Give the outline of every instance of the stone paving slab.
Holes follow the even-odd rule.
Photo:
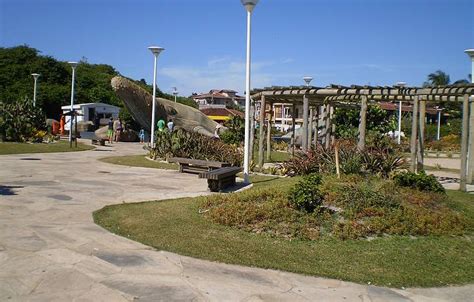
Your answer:
[[[97,161],[99,157],[145,153],[140,145],[121,143],[99,148],[108,152],[92,151],[65,153],[15,155],[0,156],[0,301],[468,301],[474,294],[474,285],[434,289],[393,289],[363,285],[336,280],[304,276],[285,272],[223,264],[181,256],[173,253],[158,251],[144,245],[110,233],[93,223],[92,212],[110,204],[203,195],[208,194],[206,181],[189,174],[181,174],[171,171],[113,165]]]

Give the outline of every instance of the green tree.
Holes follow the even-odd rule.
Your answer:
[[[220,136],[224,143],[229,144],[239,145],[244,140],[245,134],[245,126],[244,119],[243,119],[239,116],[234,116],[224,123],[224,125],[228,129]]]
[[[336,126],[336,137],[341,138],[353,138],[357,136],[359,123],[360,113],[359,108],[336,108],[334,115],[334,122]],[[370,104],[367,109],[366,126],[367,131],[376,134],[384,134],[394,129],[395,127],[395,121],[388,111],[383,110],[379,105],[375,105]]]

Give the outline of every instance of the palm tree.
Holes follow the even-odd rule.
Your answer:
[[[440,86],[449,85],[450,83],[450,79],[449,75],[444,72],[440,70],[437,70],[437,71],[428,75],[428,81],[423,84],[424,87],[431,86]]]

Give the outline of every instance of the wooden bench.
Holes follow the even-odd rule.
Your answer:
[[[168,162],[173,163],[179,163],[179,172],[184,173],[189,173],[198,174],[202,172],[210,171],[224,167],[228,167],[231,165],[228,163],[213,161],[199,160],[193,159],[176,157],[168,158]]]
[[[105,142],[109,140],[107,139],[99,138],[97,139],[92,139],[91,141],[92,145],[96,145],[105,146]]]
[[[225,167],[217,169],[211,171],[203,172],[199,173],[199,178],[207,178],[208,187],[211,192],[218,192],[222,190],[227,187],[235,185],[236,174],[241,171],[241,167]]]

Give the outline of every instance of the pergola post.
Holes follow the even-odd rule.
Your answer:
[[[367,107],[367,96],[362,96],[361,99],[360,117],[359,124],[359,138],[358,142],[357,147],[359,151],[363,151],[365,149],[366,135],[366,127]]]
[[[314,141],[313,143],[315,147],[316,147],[318,143],[319,133],[318,134],[319,128],[319,106],[316,106],[315,109],[315,126]]]
[[[292,104],[292,136],[291,140],[292,144],[292,155],[296,154],[295,153],[295,147],[296,141],[295,143],[296,138],[295,131],[295,125],[296,119],[295,115],[296,111],[296,106],[294,102]]]
[[[327,113],[326,110],[326,105],[322,105],[320,108],[321,112],[322,125],[321,134],[321,144],[324,145],[325,145],[326,137],[326,131],[327,133],[326,124]]]
[[[250,147],[248,151],[249,153],[249,162],[252,163],[253,159],[255,135],[255,101],[254,103],[251,99],[250,112],[250,141],[249,143]]]
[[[334,112],[334,108],[335,107],[331,106],[330,111],[331,130],[331,145],[335,145],[335,140],[336,128],[336,124],[334,123],[332,123]]]
[[[469,126],[469,138],[468,157],[469,155],[468,162],[468,166],[467,183],[469,184],[473,184],[474,166],[474,100],[472,96],[469,103],[470,105]]]
[[[463,95],[462,118],[462,125],[461,148],[461,157],[460,180],[460,190],[465,192],[467,189],[466,183],[467,155],[468,148],[469,116],[469,95]]]
[[[329,103],[326,105],[325,112],[325,119],[326,117],[325,126],[325,145],[326,149],[329,149],[331,140],[331,121],[330,116],[331,106]]]
[[[420,100],[419,107],[419,130],[417,156],[417,171],[419,172],[424,170],[424,134],[426,118],[426,100]]]
[[[311,106],[309,113],[309,118],[308,135],[308,149],[311,149],[312,144],[312,140],[313,124],[313,109]]]
[[[258,164],[260,169],[264,168],[263,167],[264,161],[264,154],[265,130],[264,132],[265,124],[265,111],[266,107],[265,100],[265,96],[263,95],[261,96],[260,107],[260,112],[259,133],[259,145]]]
[[[417,136],[418,128],[417,130],[418,120],[418,102],[419,104],[418,96],[413,97],[412,116],[412,124],[411,135],[410,148],[411,156],[410,171],[412,172],[416,172],[417,164]]]
[[[306,95],[304,95],[303,98],[303,116],[302,135],[302,140],[301,145],[303,152],[306,152],[308,148],[308,119],[309,103],[308,99]]]
[[[266,131],[267,137],[267,145],[266,158],[268,162],[271,160],[271,131],[272,125],[273,109],[273,105],[271,102],[269,108],[270,108],[270,112],[268,117],[267,128],[267,133]]]

